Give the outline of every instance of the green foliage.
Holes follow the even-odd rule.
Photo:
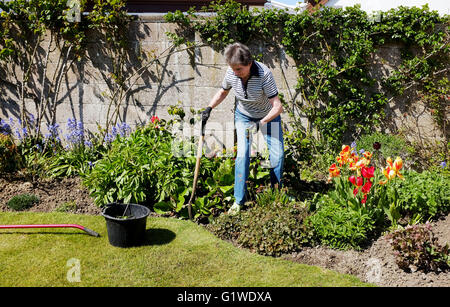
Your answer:
[[[111,148],[102,159],[97,162],[90,173],[86,174],[83,182],[89,188],[97,206],[119,201],[126,203],[152,203],[163,200],[168,197],[181,185],[186,185],[186,180],[183,174],[183,160],[176,158],[171,149],[172,135],[159,122],[160,128],[153,125],[138,129],[127,138],[118,138],[112,143]]]
[[[241,232],[241,227],[243,220],[243,214],[236,215],[222,214],[217,217],[213,219],[209,225],[207,225],[207,228],[218,237],[223,240],[231,241],[236,242]]]
[[[265,197],[264,202],[256,204],[236,216],[231,216],[227,214],[223,214],[213,220],[209,228],[212,232],[222,239],[231,240],[244,247],[263,255],[278,256],[282,254],[297,251],[309,243],[312,235],[312,230],[305,225],[304,221],[308,215],[307,210],[302,203],[297,203],[284,201],[280,201],[271,203],[265,203]]]
[[[270,206],[275,203],[277,204],[286,205],[290,200],[289,196],[286,189],[268,188],[257,194],[256,203],[260,206],[264,207],[270,210]]]
[[[0,29],[0,63],[10,65],[12,71],[19,70],[22,72],[20,79],[16,74],[11,74],[7,81],[12,83],[15,88],[18,110],[25,127],[29,128],[33,123],[29,121],[25,99],[33,99],[37,109],[36,120],[37,131],[29,130],[32,138],[39,138],[41,123],[45,117],[50,122],[55,122],[56,110],[59,100],[59,93],[64,76],[73,63],[80,60],[84,55],[86,43],[86,28],[83,23],[72,22],[70,14],[71,8],[68,0],[34,0],[28,1],[24,0],[0,1],[1,17],[2,21]],[[50,66],[50,54],[52,54],[52,68],[54,72],[52,77],[50,73],[46,79],[42,77]],[[79,1],[81,11],[86,1]],[[44,43],[45,37],[49,38]]]
[[[374,133],[365,134],[360,137],[356,142],[356,149],[358,153],[362,150],[372,152],[374,156],[375,162],[380,167],[385,167],[385,162],[388,157],[394,158],[400,156],[405,162],[413,158],[415,154],[415,150],[413,146],[409,145],[405,139],[405,138],[400,135],[381,133],[383,132],[372,132]],[[380,148],[376,151],[373,146],[377,141],[380,145]]]
[[[199,32],[203,41],[217,49],[222,49],[227,45],[236,41],[248,44],[257,41],[261,39],[265,41],[276,42],[277,35],[281,34],[283,21],[287,18],[288,14],[286,12],[277,10],[257,10],[253,12],[246,7],[234,1],[214,1],[207,7],[203,8],[202,12],[213,11],[217,14],[216,18],[205,17],[199,14],[192,8],[185,15],[182,11],[170,12],[165,16],[166,21],[177,23],[180,27],[179,33],[167,33],[178,45],[183,44],[190,44],[187,40],[194,30]]]
[[[78,148],[65,150],[61,150],[56,154],[50,157],[48,163],[47,167],[49,171],[48,175],[52,177],[67,177],[79,175],[89,172],[94,165],[97,160],[101,159],[102,155],[105,151],[105,148],[100,145],[91,148],[87,146],[83,146]]]
[[[410,171],[404,173],[405,180],[397,180],[394,184],[395,189],[397,190],[399,202],[399,209],[402,216],[407,217],[414,220],[415,218],[420,217],[425,220],[450,212],[450,175],[448,170],[433,169],[421,172]]]
[[[192,9],[187,15],[180,12],[170,13],[166,16],[166,21],[179,23],[180,29],[179,33],[169,33],[176,44],[192,44],[192,32],[198,32],[206,44],[221,50],[228,44],[237,41],[253,46],[270,45],[275,47],[281,45],[296,63],[298,74],[297,93],[302,101],[288,101],[285,105],[295,124],[301,126],[299,115],[306,114],[309,121],[308,133],[317,130],[323,141],[334,148],[338,148],[345,136],[355,132],[367,132],[381,123],[385,116],[384,109],[390,99],[397,97],[414,85],[428,93],[432,91],[428,87],[448,68],[448,32],[442,25],[448,24],[448,17],[441,17],[426,6],[422,8],[412,8],[400,7],[381,14],[379,20],[368,15],[357,6],[340,9],[326,7],[311,14],[307,11],[290,14],[282,10],[257,10],[251,11],[244,6],[233,1],[219,2],[210,5],[206,10],[214,11],[216,15],[207,17],[196,14]],[[384,78],[375,79],[370,71],[373,67],[373,59],[377,49],[389,43],[400,43],[404,44],[403,62]],[[440,111],[441,116],[436,119],[442,122],[444,112]],[[440,100],[439,105],[441,111],[444,100]],[[421,51],[414,50],[415,46],[419,47]],[[256,53],[257,59],[262,56]]]
[[[260,254],[272,256],[279,256],[283,254],[298,251],[305,245],[310,243],[311,231],[304,222],[305,219],[308,215],[306,208],[300,203],[288,203],[276,202],[271,205],[261,206],[256,205],[243,213],[242,222],[240,227],[241,231],[237,243],[251,250]]]
[[[424,89],[421,94],[422,101],[430,108],[430,111],[435,121],[441,129],[445,132],[448,128],[450,124],[449,119],[446,108],[449,104],[450,96],[447,94],[450,93],[450,82],[446,76],[441,79],[437,80],[427,80],[424,85]],[[445,134],[446,140],[448,143],[448,134]]]
[[[22,71],[21,78],[12,73],[6,81],[15,87],[17,105],[21,120],[30,133],[30,137],[39,139],[42,122],[47,119],[49,123],[56,123],[56,110],[63,96],[61,92],[62,83],[69,70],[75,62],[79,62],[87,57],[87,36],[96,37],[94,41],[89,42],[92,48],[92,43],[99,43],[94,49],[99,57],[107,58],[111,61],[110,72],[105,80],[111,93],[108,97],[110,103],[107,110],[106,131],[117,123],[119,115],[119,105],[123,101],[128,89],[126,83],[136,71],[130,72],[130,62],[129,25],[133,17],[124,10],[125,0],[99,0],[91,1],[92,7],[89,14],[83,14],[87,1],[48,0],[40,1],[13,0],[0,2],[1,16],[0,37],[0,63],[8,65],[12,71]],[[36,131],[29,129],[32,124],[26,115],[30,113],[24,100],[32,98],[36,107]],[[73,20],[74,10],[79,10],[80,16],[80,22]],[[103,71],[105,66],[100,66],[94,60],[93,65]],[[107,93],[103,91],[102,96],[106,97]],[[76,2],[75,8],[71,7]]]
[[[409,226],[404,229],[398,230],[388,235],[392,247],[396,258],[396,262],[401,269],[408,271],[413,268],[427,272],[431,271],[438,272],[446,271],[450,269],[450,249],[448,244],[441,246],[431,229],[431,224],[426,224],[424,225],[419,225]]]
[[[20,211],[25,210],[30,208],[39,202],[39,198],[35,195],[31,194],[20,194],[15,196],[14,196],[7,202],[7,206],[12,209],[16,211]]]
[[[339,203],[334,202],[328,195],[325,195],[318,200],[317,209],[308,219],[314,232],[315,240],[322,244],[333,248],[346,250],[347,249],[360,249],[367,244],[376,231],[375,219],[371,212],[367,212],[356,210],[349,206],[344,206]]]

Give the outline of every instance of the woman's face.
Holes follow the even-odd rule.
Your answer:
[[[245,79],[249,77],[250,75],[250,71],[251,63],[248,65],[234,64],[230,65],[233,71],[236,76],[242,79]]]

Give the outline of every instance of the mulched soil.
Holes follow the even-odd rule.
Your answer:
[[[283,256],[284,259],[306,264],[313,265],[333,270],[342,273],[355,275],[360,279],[380,286],[395,287],[399,286],[432,287],[450,287],[450,272],[430,273],[424,273],[420,271],[412,272],[406,272],[397,267],[390,244],[384,236],[377,240],[368,248],[362,251],[340,251],[322,247],[305,248],[299,252]],[[83,187],[79,178],[50,179],[31,182],[19,177],[10,176],[0,178],[0,211],[13,211],[5,205],[12,196],[24,193],[36,194],[40,200],[39,204],[27,210],[33,212],[51,212],[62,206],[75,203],[75,209],[69,212],[80,214],[98,215],[102,211],[94,203],[87,190]],[[432,223],[432,228],[441,245],[450,244],[450,214]]]

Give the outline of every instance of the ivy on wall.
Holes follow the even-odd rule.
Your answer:
[[[449,57],[449,18],[440,16],[426,6],[419,8],[400,7],[371,17],[358,6],[341,9],[326,7],[313,13],[305,12],[290,14],[283,10],[249,9],[233,1],[218,1],[203,9],[214,14],[206,15],[190,10],[185,14],[178,11],[166,15],[166,20],[179,24],[179,31],[167,34],[178,44],[192,44],[192,33],[198,32],[202,40],[217,50],[221,50],[230,43],[238,41],[248,45],[262,44],[266,46],[283,47],[295,62],[298,73],[298,81],[295,88],[300,98],[285,103],[298,129],[302,129],[299,114],[306,114],[311,125],[307,130],[318,129],[320,138],[327,144],[337,148],[347,135],[362,133],[369,131],[382,122],[385,117],[384,111],[387,103],[412,89],[433,109],[434,118],[448,140],[448,118],[445,107],[448,103],[448,85]],[[383,60],[376,62],[376,55],[379,48],[392,44],[401,45],[403,62],[393,67],[388,75],[373,75],[374,65],[393,65]]]

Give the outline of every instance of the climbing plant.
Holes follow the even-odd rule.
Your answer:
[[[202,40],[218,50],[223,49],[227,44],[237,41],[250,45],[282,48],[295,62],[298,73],[298,81],[295,87],[297,93],[295,97],[286,99],[286,108],[294,120],[294,125],[299,129],[303,129],[299,115],[307,115],[309,122],[308,131],[317,130],[319,138],[332,147],[338,148],[347,135],[354,137],[379,125],[385,117],[384,111],[387,104],[410,90],[420,91],[422,97],[427,97],[427,93],[441,92],[449,69],[449,16],[440,17],[437,12],[429,10],[428,6],[413,8],[400,7],[386,12],[369,15],[356,6],[343,9],[326,7],[311,13],[307,11],[290,14],[285,10],[250,9],[233,1],[217,1],[202,10],[215,13],[207,15],[190,10],[186,15],[179,11],[167,14],[166,21],[178,23],[181,30],[169,34],[177,44],[192,44],[193,31],[199,33]],[[376,55],[380,48],[393,43],[402,47],[402,62],[398,64],[390,63]],[[439,115],[435,117],[446,136],[445,114],[449,96],[441,95],[439,99],[432,98],[430,104]],[[390,65],[390,72],[385,75],[376,75],[372,72],[377,65]]]
[[[0,18],[0,71],[9,77],[0,77],[1,83],[11,87],[16,96],[18,107],[18,116],[30,134],[36,136],[40,134],[41,121],[47,116],[47,122],[55,123],[56,107],[60,98],[61,87],[64,77],[71,66],[76,61],[80,61],[83,56],[83,50],[86,37],[83,24],[72,22],[70,13],[72,9],[67,0],[59,0],[55,1],[49,0],[16,0],[5,2],[0,2],[1,13]],[[26,103],[27,99],[33,101],[36,107],[36,115],[31,117]],[[38,127],[36,132],[31,126]],[[81,7],[85,1],[81,1]],[[36,121],[32,125],[31,121]]]

